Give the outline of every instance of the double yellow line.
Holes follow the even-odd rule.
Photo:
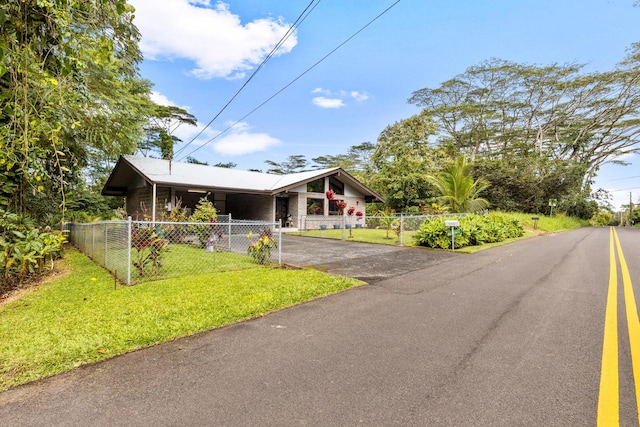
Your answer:
[[[617,300],[618,286],[618,269],[616,261],[616,249],[622,274],[627,323],[638,413],[638,422],[640,426],[640,323],[629,270],[615,228],[610,227],[610,266],[609,283],[605,319],[602,364],[598,404],[597,425],[602,427],[619,426],[619,411],[618,324]]]

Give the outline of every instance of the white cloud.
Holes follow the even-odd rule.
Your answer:
[[[365,100],[369,99],[369,95],[366,93],[355,91],[351,91],[349,95],[357,101],[360,102],[366,101]]]
[[[190,111],[190,106],[180,106],[174,101],[169,99],[163,94],[159,92],[155,91],[151,91],[150,98],[152,101],[159,105],[166,106],[172,106],[181,108],[186,111]]]
[[[322,94],[326,96],[330,96],[332,91],[319,87],[312,90],[311,93],[316,94]]]
[[[265,151],[273,146],[281,144],[281,141],[264,133],[237,132],[225,137],[214,144],[214,150],[220,154],[233,155],[239,155],[248,154],[261,151]]]
[[[327,108],[327,109],[331,108],[335,109],[340,108],[345,106],[344,102],[341,99],[337,98],[315,97],[312,100],[313,104],[321,108]]]
[[[310,92],[313,94],[319,94],[324,96],[317,96],[312,98],[312,103],[321,108],[331,108],[335,109],[345,107],[345,99],[351,98],[358,102],[363,102],[370,98],[366,92],[338,90],[340,91],[334,91],[320,87],[317,87]]]
[[[228,5],[220,1],[213,6],[206,0],[189,1],[185,0],[130,0],[136,10],[134,23],[138,26],[142,35],[140,46],[145,58],[158,60],[179,58],[194,61],[195,67],[191,72],[194,76],[204,79],[217,77],[232,78],[242,78],[248,70],[259,64],[289,29],[289,25],[279,20],[271,18],[256,19],[243,25],[239,16],[232,14]],[[279,50],[277,56],[290,52],[298,42],[294,32]]]

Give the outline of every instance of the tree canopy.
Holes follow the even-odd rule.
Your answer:
[[[123,0],[77,1],[25,0],[0,4],[0,141],[0,170],[4,178],[0,186],[0,205],[18,212],[26,212],[30,199],[46,194],[51,204],[49,211],[64,205],[65,193],[69,185],[81,178],[80,173],[94,155],[113,158],[120,154],[134,152],[152,104],[149,99],[150,83],[139,76],[137,65],[142,59],[138,46],[139,34],[133,23],[133,8]]]
[[[628,55],[613,71],[585,73],[583,64],[528,65],[493,59],[468,68],[465,72],[443,83],[438,88],[424,88],[414,92],[408,101],[424,109],[419,115],[429,117],[438,128],[433,143],[457,153],[465,154],[475,161],[474,172],[477,177],[484,177],[492,184],[485,194],[493,206],[501,209],[540,212],[552,197],[564,201],[585,215],[593,208],[578,209],[590,196],[592,180],[602,165],[609,162],[623,163],[624,156],[639,151],[640,121],[640,46],[636,44],[630,50]]]

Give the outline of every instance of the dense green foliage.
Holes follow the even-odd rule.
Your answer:
[[[0,170],[3,178],[0,188],[0,206],[15,212],[36,214],[36,220],[49,220],[64,213],[66,194],[85,177],[80,174],[87,165],[97,168],[103,161],[123,153],[132,153],[135,149],[151,106],[148,96],[150,83],[139,77],[137,66],[142,58],[138,48],[139,33],[133,23],[133,9],[123,0],[76,1],[26,0],[3,3],[0,7]],[[38,205],[40,210],[32,211],[32,205]]]
[[[33,222],[27,217],[8,212],[0,208],[0,295],[6,292],[33,276],[43,272],[48,261],[51,262],[61,254],[64,238],[61,234],[48,231],[42,231],[34,227]]]
[[[510,238],[521,237],[524,233],[524,229],[518,220],[505,214],[495,214],[482,216],[472,214],[457,218],[460,222],[460,234],[455,235],[455,248],[500,242]],[[425,220],[414,237],[417,245],[434,248],[445,249],[452,247],[451,227],[445,226],[445,217],[433,217]]]

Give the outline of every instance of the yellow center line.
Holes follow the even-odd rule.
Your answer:
[[[623,281],[625,305],[628,330],[631,354],[632,367],[633,371],[638,415],[638,421],[640,426],[640,332],[640,322],[638,315],[637,307],[631,280],[630,274],[617,233],[614,228],[614,233],[619,261],[620,262]]]
[[[618,345],[617,322],[617,268],[614,247],[613,228],[610,228],[610,266],[609,283],[605,318],[602,361],[597,418],[597,425],[603,427],[619,426],[619,388],[618,365]]]

